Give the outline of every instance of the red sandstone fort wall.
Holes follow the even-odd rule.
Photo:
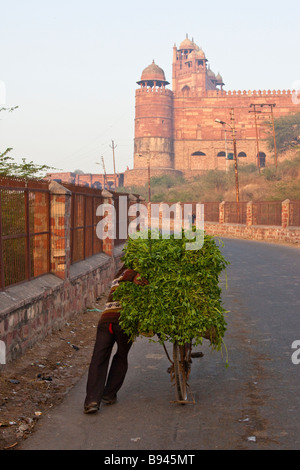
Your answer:
[[[230,111],[234,108],[234,120],[237,144],[237,153],[243,152],[247,155],[241,160],[245,163],[257,163],[256,131],[254,114],[252,104],[258,105],[257,110],[262,112],[257,112],[257,128],[259,143],[259,151],[266,153],[266,165],[273,163],[272,155],[264,140],[267,135],[266,130],[266,121],[273,122],[269,106],[260,107],[261,104],[270,105],[276,105],[273,109],[274,118],[300,111],[300,106],[294,103],[292,91],[215,91],[197,92],[190,91],[188,95],[181,93],[174,94],[174,138],[175,168],[185,171],[194,170],[225,169],[226,165],[225,159],[217,157],[218,152],[225,150],[225,134],[223,126],[215,122],[216,118],[232,125]],[[231,127],[225,126],[228,152],[233,152]],[[205,154],[193,156],[194,152],[201,152]]]

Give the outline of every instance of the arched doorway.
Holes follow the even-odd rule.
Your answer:
[[[258,165],[260,168],[264,168],[266,164],[266,154],[263,152],[259,152],[259,158],[257,154],[257,159]]]

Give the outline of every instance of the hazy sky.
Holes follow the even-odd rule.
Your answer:
[[[165,71],[166,79],[171,82],[173,44],[179,45],[187,34],[203,49],[213,71],[222,75],[226,90],[292,89],[295,83],[300,83],[300,2],[295,0],[276,1],[254,0],[248,2],[231,0],[215,0],[211,2],[196,0],[182,1],[100,0],[0,0],[0,97],[3,105],[3,82],[6,90],[5,106],[20,106],[12,113],[0,112],[0,151],[13,146],[12,154],[18,162],[22,157],[39,164],[47,164],[61,171],[102,172],[101,159],[103,154],[107,172],[113,172],[111,144],[114,139],[117,171],[124,171],[127,165],[132,169],[134,131],[135,91],[142,72],[153,60]]]

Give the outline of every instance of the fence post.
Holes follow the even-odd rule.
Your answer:
[[[71,254],[70,231],[71,233],[71,191],[70,191],[55,181],[51,181],[49,185],[51,202],[50,211],[50,222],[51,244],[50,269],[51,272],[62,279],[68,279],[70,276]]]
[[[103,239],[103,252],[109,256],[113,257],[114,251],[114,238],[107,237]],[[113,196],[108,190],[104,189],[102,192],[103,204],[108,204],[113,205]],[[116,225],[116,219],[112,222]]]
[[[50,194],[47,192],[43,192],[35,191],[34,196],[34,232],[50,231],[49,223],[50,203]],[[33,261],[34,278],[42,274],[49,272],[50,268],[50,255],[49,250],[50,244],[47,239],[44,235],[43,237],[34,237]]]
[[[247,203],[246,214],[246,226],[252,226],[253,224],[253,203],[254,202],[250,201]]]
[[[289,225],[290,219],[289,221],[290,215],[290,201],[291,200],[287,199],[286,200],[282,202],[282,210],[281,208],[282,214],[282,228],[287,228]]]
[[[222,201],[219,205],[219,224],[224,224],[225,220],[225,201]]]

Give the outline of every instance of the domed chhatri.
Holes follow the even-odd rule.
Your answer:
[[[159,67],[154,61],[142,71],[141,80],[137,82],[139,85],[152,87],[156,85],[157,86],[164,86],[170,83],[166,81],[165,74],[162,68]]]
[[[196,47],[195,43],[188,38],[188,35],[186,35],[186,38],[180,43],[179,50],[194,50]]]

